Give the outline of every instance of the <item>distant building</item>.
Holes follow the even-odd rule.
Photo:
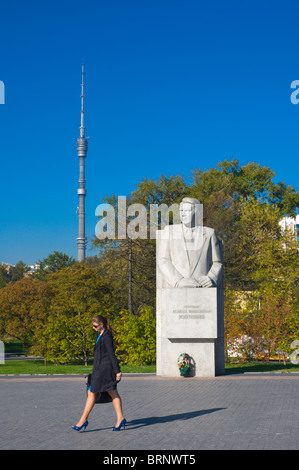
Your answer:
[[[27,272],[26,272],[24,276],[27,277],[38,271],[40,268],[40,264],[36,263],[33,265],[29,265],[30,270]]]
[[[288,229],[289,230],[293,233],[299,245],[299,214],[294,218],[288,217],[284,217],[279,223],[279,224],[282,228],[284,230]]]
[[[16,266],[9,263],[2,261],[0,263],[0,266],[4,266],[6,268],[6,272],[8,272],[10,268],[12,268]]]
[[[33,264],[35,265],[28,265],[26,266],[30,269],[24,273],[24,277],[27,277],[36,272],[40,269],[40,264],[38,263]],[[15,268],[15,265],[2,261],[0,261],[0,266],[4,266],[6,270],[7,273],[9,273],[10,269]]]

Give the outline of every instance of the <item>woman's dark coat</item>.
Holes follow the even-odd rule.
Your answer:
[[[115,354],[112,335],[106,329],[104,331],[98,340],[94,348],[94,363],[91,380],[91,392],[103,392],[115,389],[116,387],[116,373],[120,372],[118,361]]]

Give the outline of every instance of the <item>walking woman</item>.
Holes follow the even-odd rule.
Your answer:
[[[120,431],[123,425],[124,429],[126,422],[123,415],[121,399],[117,390],[117,384],[121,379],[122,375],[114,350],[112,333],[110,325],[110,321],[108,317],[97,315],[92,320],[93,327],[99,335],[94,348],[94,363],[90,385],[87,392],[87,398],[85,408],[81,417],[77,424],[71,428],[78,431],[88,426],[88,417],[95,403],[97,393],[106,392],[109,394],[112,400],[117,417],[117,421],[113,431]]]

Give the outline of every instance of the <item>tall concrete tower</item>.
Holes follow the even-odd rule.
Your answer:
[[[87,155],[87,148],[88,150],[87,139],[85,138],[84,115],[84,66],[82,63],[82,71],[81,94],[81,117],[80,136],[77,140],[77,150],[79,159],[79,187],[77,191],[79,199],[78,216],[79,221],[78,228],[77,246],[78,250],[78,255],[77,257],[78,261],[83,261],[85,258],[87,239],[85,236],[85,199],[86,195],[85,178],[85,159]]]

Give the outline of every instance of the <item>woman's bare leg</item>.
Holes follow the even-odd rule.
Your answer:
[[[86,422],[91,411],[95,403],[95,401],[97,393],[94,393],[90,391],[88,391],[87,394],[87,398],[85,407],[82,415],[80,419],[77,424],[77,426],[81,426]]]
[[[120,395],[119,395],[117,390],[110,390],[112,391],[108,391],[108,392],[112,399],[115,411],[117,416],[117,420],[116,427],[118,427],[123,419],[124,419],[122,408],[122,403]]]

